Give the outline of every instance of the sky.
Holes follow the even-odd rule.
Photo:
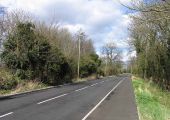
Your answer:
[[[42,21],[49,22],[53,20],[55,18],[57,23],[58,23],[63,27],[67,27],[70,31],[70,32],[74,33],[80,29],[80,28],[92,39],[97,53],[100,54],[101,50],[101,47],[105,44],[109,42],[114,42],[123,52],[123,56],[122,60],[127,61],[129,57],[134,55],[134,53],[130,54],[128,49],[129,47],[127,43],[128,39],[129,39],[128,32],[128,26],[130,23],[129,11],[118,2],[120,1],[124,4],[129,4],[131,0],[0,0],[0,5],[7,7],[8,7],[8,10],[22,9],[22,10],[30,12],[32,14],[38,19]]]

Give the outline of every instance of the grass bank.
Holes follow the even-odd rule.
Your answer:
[[[164,91],[163,91],[156,85],[150,81],[144,81],[143,79],[135,77],[133,77],[133,84],[135,92],[135,96],[136,98],[139,115],[140,120],[170,120],[170,92]]]
[[[0,95],[3,95],[12,94],[24,92],[38,89],[47,87],[47,85],[40,82],[33,80],[35,81],[31,80],[33,81],[29,80],[30,81],[26,80],[22,80],[18,77],[12,74],[12,72],[8,69],[4,68],[0,68]]]
[[[20,93],[23,92],[30,91],[43,88],[49,87],[48,84],[44,84],[40,82],[37,80],[22,80],[18,77],[12,74],[11,70],[10,70],[6,68],[0,68],[0,95],[4,95]],[[79,80],[76,79],[72,82],[77,83],[89,80],[93,80],[97,79],[96,75],[91,75],[91,76],[84,78],[79,79]]]
[[[30,91],[34,90],[48,87],[48,86],[42,83],[34,81],[29,81],[27,82],[22,82],[18,84],[16,88],[11,89],[7,90],[0,90],[0,95],[3,95],[14,94],[23,92]]]

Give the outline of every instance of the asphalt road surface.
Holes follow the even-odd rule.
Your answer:
[[[134,95],[130,78],[131,77],[123,75],[118,77],[110,77],[98,80],[93,80],[71,85],[64,86],[50,89],[43,91],[5,100],[0,100],[0,120],[138,120],[137,110],[136,107]]]

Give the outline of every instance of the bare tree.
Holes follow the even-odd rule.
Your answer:
[[[108,62],[112,62],[118,60],[119,60],[120,56],[121,51],[120,53],[120,51],[115,44],[115,43],[112,42],[110,43],[105,44],[102,48],[102,54],[110,61]]]
[[[105,75],[109,75],[116,74],[118,69],[117,64],[118,66],[118,62],[119,64],[121,60],[120,61],[121,57],[121,52],[117,47],[115,43],[111,42],[106,44],[102,47],[102,54],[105,65],[104,71],[105,69]]]
[[[137,67],[137,71],[142,77],[147,78],[152,78],[156,84],[157,83],[167,89],[169,89],[170,79],[169,73],[170,71],[169,67],[170,65],[169,60],[170,62],[170,56],[169,52],[170,50],[169,46],[170,42],[169,35],[170,37],[170,12],[169,10],[170,6],[169,2],[156,2],[158,1],[151,2],[153,1],[146,3],[145,1],[141,1],[138,5],[137,7],[142,9],[137,9],[139,10],[136,15],[131,16],[132,20],[130,27],[129,27],[131,39],[131,46],[135,48],[137,55],[136,61]]]

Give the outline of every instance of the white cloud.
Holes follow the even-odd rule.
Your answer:
[[[79,30],[81,29],[85,30],[85,26],[82,24],[77,24],[73,25],[69,24],[63,24],[62,27],[67,28],[73,33],[75,33]]]
[[[125,62],[129,60],[131,59],[129,58],[136,57],[136,51],[131,52],[127,51],[123,52],[123,53],[122,57],[123,55],[123,59],[121,59]]]
[[[120,2],[124,4],[128,4],[134,0],[119,0]]]
[[[126,49],[128,45],[124,42],[128,39],[127,32],[127,27],[130,22],[130,19],[126,13],[125,9],[119,4],[119,0],[5,0],[1,0],[1,4],[5,6],[9,7],[9,11],[17,8],[25,10],[30,12],[40,19],[48,22],[51,19],[55,17],[60,23],[63,26],[68,28],[71,32],[75,32],[80,28],[81,28],[93,39],[97,52],[99,52],[102,45],[108,41],[112,40],[113,41],[122,49]],[[122,4],[129,4],[131,0],[120,0]]]

